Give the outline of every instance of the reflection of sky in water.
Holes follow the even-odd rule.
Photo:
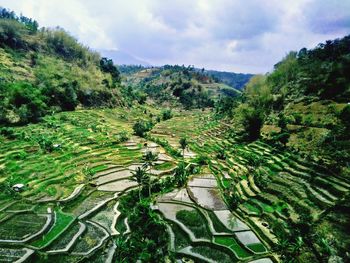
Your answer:
[[[186,206],[177,204],[165,203],[158,203],[159,210],[164,214],[166,218],[174,220],[176,220],[176,213],[182,210],[193,211],[196,209]]]
[[[255,232],[249,231],[246,231],[242,232],[237,232],[236,235],[240,242],[241,242],[245,245],[250,244],[260,243],[260,241],[254,233]]]
[[[249,230],[249,227],[237,218],[228,210],[221,210],[219,211],[214,211],[215,214],[219,220],[223,223],[225,227],[232,231],[238,231],[245,230]]]
[[[216,189],[210,188],[190,187],[189,186],[190,193],[191,191],[197,203],[203,207],[214,210],[227,209],[226,205],[225,204],[222,200]]]

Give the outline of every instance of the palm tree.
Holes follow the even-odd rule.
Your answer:
[[[184,157],[184,152],[187,146],[188,146],[188,142],[186,138],[184,137],[182,137],[179,141],[181,148],[183,152],[183,159]]]
[[[151,177],[149,173],[145,173],[145,176],[143,178],[143,185],[148,187],[148,193],[150,197],[151,195]]]
[[[174,173],[176,183],[178,187],[180,187],[184,186],[187,180],[188,175],[189,175],[186,169],[185,163],[184,162],[180,162],[176,168],[175,171],[175,175]]]
[[[155,162],[158,160],[158,153],[153,152],[151,151],[147,151],[144,155],[143,157],[144,163],[145,161],[144,166],[146,169],[149,168],[149,173],[151,176],[151,172]],[[151,178],[149,175],[149,178],[145,178],[145,183],[147,183],[148,184],[149,196],[151,195]]]
[[[158,153],[155,153],[151,151],[147,151],[144,155],[143,158],[142,158],[145,163],[144,165],[146,168],[150,168],[151,171],[154,164],[158,159]]]
[[[145,181],[145,178],[147,174],[145,168],[143,167],[137,167],[135,171],[133,173],[132,171],[132,176],[131,180],[137,182],[139,186],[139,199],[141,202],[141,190],[143,185]]]

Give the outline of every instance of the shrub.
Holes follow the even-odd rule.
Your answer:
[[[47,108],[45,101],[45,97],[41,93],[40,89],[28,83],[21,82],[17,82],[9,85],[7,90],[9,101],[9,110],[13,110],[15,114],[19,117],[19,123],[37,122],[41,117],[45,115]],[[7,122],[14,122],[8,119]]]
[[[344,124],[347,130],[348,129],[349,131],[350,127],[350,106],[349,104],[345,106],[342,111],[341,111],[339,116],[342,121]]]
[[[147,94],[143,92],[138,91],[138,92],[135,93],[134,96],[137,102],[142,105],[143,103],[144,105],[147,99]]]
[[[266,171],[261,169],[256,169],[254,172],[254,182],[258,187],[262,189],[266,189],[270,181],[270,180]]]
[[[41,32],[42,36],[46,41],[48,45],[49,49],[50,49],[58,55],[62,57],[67,60],[79,60],[86,64],[90,61],[97,64],[96,58],[97,59],[100,57],[96,53],[92,52],[86,47],[81,44],[73,37],[62,28],[56,27],[58,28],[48,30],[44,30]]]
[[[128,140],[129,139],[129,135],[127,131],[122,131],[120,132],[119,132],[117,136],[118,136],[118,140],[121,142],[124,142]]]
[[[10,182],[6,181],[0,183],[0,193],[1,193],[8,196],[15,197],[19,197],[19,193],[17,193],[17,192],[13,190],[12,185]]]
[[[177,219],[182,222],[186,225],[192,227],[201,227],[202,225],[202,219],[195,209],[194,211],[180,210],[180,211],[176,213],[176,219]]]
[[[45,152],[52,152],[55,148],[53,142],[48,138],[44,136],[42,136],[38,138],[38,143],[41,149]]]
[[[84,106],[89,107],[93,107],[108,106],[112,105],[116,103],[116,101],[114,101],[113,93],[109,90],[79,90],[77,96],[78,94],[78,99]]]
[[[146,133],[152,129],[153,125],[153,123],[151,122],[147,122],[143,120],[138,120],[133,126],[133,130],[136,136],[144,137]]]
[[[229,97],[223,96],[225,97],[220,97],[220,98],[215,104],[215,112],[220,115],[220,114],[225,115],[232,116],[233,114],[233,109],[237,107],[238,103],[238,99],[235,97]]]
[[[0,128],[0,134],[9,139],[15,139],[16,137],[15,130],[13,128],[7,127],[2,127],[4,128]]]
[[[216,156],[217,158],[221,160],[225,160],[226,158],[226,153],[224,149],[220,148],[217,153]]]
[[[294,121],[296,125],[301,125],[302,123],[302,115],[298,113],[293,113]]]
[[[198,163],[200,165],[207,165],[209,161],[209,157],[204,155],[199,155],[194,161]]]
[[[163,121],[165,121],[172,118],[173,116],[171,109],[166,109],[161,112],[161,117]]]
[[[283,132],[281,133],[280,133],[276,135],[271,139],[278,142],[280,142],[284,147],[287,144],[290,137],[290,133],[288,132]]]
[[[44,95],[47,97],[49,106],[59,106],[62,110],[67,111],[71,111],[75,110],[75,109],[78,104],[78,98],[76,92],[77,87],[78,83],[75,81],[72,83],[63,83],[59,86],[58,87],[50,86],[46,86],[43,91]]]
[[[270,88],[267,84],[266,81],[266,77],[262,75],[255,75],[255,76],[251,78],[245,87],[244,94],[247,99],[247,102],[253,107],[257,109],[267,109],[271,107],[271,104],[273,100],[272,92]]]
[[[241,200],[240,199],[238,195],[237,193],[236,195],[236,191],[233,191],[226,193],[226,199],[228,203],[230,208],[232,209],[236,209],[239,205]]]
[[[260,156],[256,154],[251,152],[239,151],[239,155],[246,160],[248,165],[253,167],[257,167],[265,162],[263,158],[263,157]]]
[[[138,203],[138,195],[136,191],[134,191],[124,196],[120,200],[120,204],[118,208],[122,213],[127,215],[130,228],[133,230],[125,241],[119,243],[116,252],[117,257],[120,262],[135,262],[139,261],[144,262],[158,262],[160,258],[168,257],[168,237],[165,224],[159,218],[155,212],[150,207],[150,199],[143,199]]]
[[[116,66],[114,65],[112,60],[104,57],[100,60],[100,67],[103,72],[110,73],[112,77],[114,83],[119,82],[120,82],[120,73]]]
[[[246,104],[242,104],[241,106],[237,108],[237,113],[240,114],[241,123],[244,129],[244,131],[243,136],[245,140],[252,141],[257,140],[260,136],[260,131],[263,125],[264,121],[264,113],[261,109],[252,107]]]
[[[25,26],[18,22],[14,20],[6,19],[1,19],[0,22],[0,46],[7,46],[13,48],[22,48],[25,46],[25,42],[23,41],[22,37],[26,30]]]

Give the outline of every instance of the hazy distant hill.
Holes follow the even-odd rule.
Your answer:
[[[99,50],[99,53],[104,57],[106,57],[113,60],[114,64],[119,65],[137,65],[147,66],[151,65],[147,62],[139,59],[125,52],[118,50]]]
[[[245,84],[249,81],[253,74],[249,74],[229,72],[212,70],[205,70],[202,73],[206,74],[214,78],[217,82],[221,82],[226,84],[231,87],[242,90]],[[128,66],[137,66],[141,65],[141,66],[148,67],[152,65],[149,62],[139,59],[128,53],[118,50],[98,50],[101,55],[108,58],[113,60],[114,64],[119,65],[128,65],[123,68],[119,67],[122,73],[124,70],[128,71],[132,69]],[[197,71],[203,71],[200,69],[194,69]],[[143,70],[140,66],[139,70]],[[135,71],[134,67],[131,71]]]
[[[205,70],[204,72],[224,83],[232,87],[242,90],[244,86],[254,75],[252,74],[236,73],[232,72],[228,72],[212,70]]]
[[[123,66],[119,67],[119,69],[122,74],[124,84],[144,92],[159,103],[179,102],[186,108],[192,108],[211,107],[218,98],[222,96],[236,97],[241,94],[240,90],[234,88],[216,79],[202,71],[189,66],[188,67],[175,65],[176,66],[166,65],[159,67]]]

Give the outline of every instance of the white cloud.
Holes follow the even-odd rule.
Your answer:
[[[305,46],[309,48],[324,40],[340,37],[350,32],[350,2],[341,0],[287,0],[283,1],[277,0],[262,1],[257,0],[149,0],[41,0],[2,0],[0,5],[38,20],[41,26],[61,26],[70,32],[82,42],[94,48],[101,49],[109,49],[116,48],[154,64],[192,64],[202,67],[243,72],[263,73],[272,69],[273,65],[277,62],[290,50],[297,50]]]

